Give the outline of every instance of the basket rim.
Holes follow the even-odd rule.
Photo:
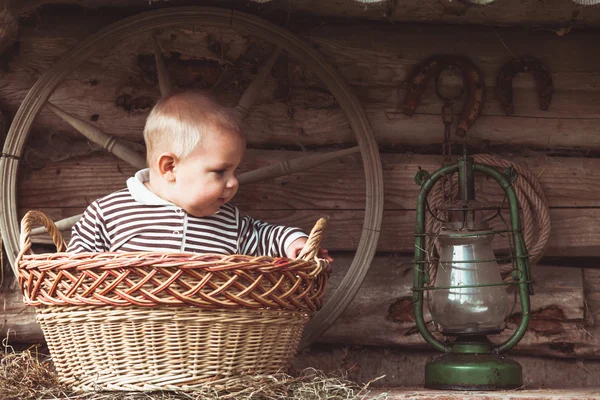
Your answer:
[[[222,308],[237,308],[246,309],[271,308],[306,311],[318,311],[322,306],[330,269],[326,259],[291,259],[282,257],[215,254],[211,253],[182,253],[142,252],[64,253],[25,254],[19,261],[19,282],[26,304],[31,306],[68,305],[118,306],[122,307],[131,305],[150,307],[161,305],[178,306],[192,306],[209,309]]]
[[[55,252],[28,254],[23,254],[22,259],[29,259],[37,257],[46,257],[59,256],[77,258],[82,258],[86,256],[93,257],[103,257],[112,258],[136,256],[140,258],[144,256],[149,256],[160,255],[165,258],[179,258],[183,257],[196,258],[200,256],[209,256],[225,258],[230,257],[244,257],[260,259],[278,259],[297,260],[282,256],[254,256],[236,253],[232,254],[216,253],[207,252],[207,253],[183,252],[177,251],[169,252],[159,251],[161,252],[141,251],[124,251],[90,252],[64,252]]]
[[[94,268],[107,269],[145,267],[162,268],[169,268],[178,267],[184,269],[230,271],[238,269],[246,271],[251,270],[263,273],[283,272],[293,270],[303,271],[311,270],[310,275],[315,276],[321,273],[329,272],[330,268],[328,261],[324,259],[316,257],[312,259],[293,259],[286,257],[264,256],[254,256],[239,254],[178,252],[157,252],[136,251],[132,252],[81,252],[77,253],[65,252],[30,254],[24,254],[19,261],[19,276],[25,271],[37,269],[45,271],[56,269],[73,269],[80,270]],[[235,264],[243,264],[242,268]]]

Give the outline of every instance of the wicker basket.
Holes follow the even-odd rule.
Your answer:
[[[319,220],[313,229],[306,246],[298,259],[210,254],[129,252],[115,253],[65,253],[66,246],[54,223],[39,211],[30,211],[21,222],[21,251],[17,259],[19,281],[26,304],[37,307],[37,316],[61,381],[80,390],[194,390],[209,386],[219,389],[233,385],[246,374],[271,374],[286,369],[297,350],[305,326],[313,312],[321,308],[329,273],[328,262],[316,256],[325,225],[325,219]],[[32,222],[38,222],[48,228],[59,253],[34,255],[31,251],[30,233]]]

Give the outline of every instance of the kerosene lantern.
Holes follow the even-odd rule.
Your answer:
[[[427,363],[425,369],[425,388],[455,390],[498,390],[522,387],[522,369],[519,363],[502,355],[517,344],[526,332],[529,318],[531,286],[528,256],[520,225],[518,200],[511,181],[514,177],[514,171],[500,171],[488,165],[476,163],[465,152],[455,164],[446,165],[430,175],[425,171],[418,171],[415,181],[422,186],[418,196],[416,224],[413,288],[415,320],[419,331],[425,340],[435,349],[443,353]],[[486,206],[475,200],[475,173],[481,173],[494,179],[504,191],[509,206],[510,222],[503,231],[492,230],[483,216]],[[447,217],[438,233],[426,232],[426,211],[428,195],[437,182],[456,173],[458,177],[459,200],[446,206]],[[515,284],[520,300],[522,318],[517,328],[507,340],[500,344],[493,344],[487,336],[498,334],[506,328],[511,304],[508,287]],[[506,234],[510,244],[510,254],[503,258],[496,258],[492,246],[493,236],[500,233]],[[445,338],[443,342],[437,339],[427,327],[423,316],[424,298],[426,293],[434,325]],[[511,259],[513,269],[510,279],[503,282],[498,262]],[[438,256],[436,260],[431,258],[426,249],[426,237],[438,242]],[[438,264],[435,283],[431,282],[428,272],[433,262]]]

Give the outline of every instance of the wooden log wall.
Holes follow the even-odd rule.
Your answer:
[[[597,295],[598,269],[579,267],[582,256],[587,266],[595,267],[600,253],[600,213],[597,184],[600,179],[600,87],[600,55],[596,50],[600,35],[594,32],[559,35],[544,31],[523,31],[484,27],[459,27],[340,23],[293,25],[289,27],[315,46],[343,75],[365,108],[380,146],[385,186],[385,211],[378,251],[366,280],[354,302],[323,338],[323,342],[427,348],[414,327],[410,301],[411,257],[417,188],[412,179],[418,167],[432,171],[439,167],[443,129],[440,102],[430,86],[412,119],[400,113],[406,78],[413,66],[432,54],[451,53],[468,55],[484,73],[487,95],[483,113],[468,135],[471,150],[497,153],[529,167],[541,179],[551,211],[552,234],[545,263],[533,267],[537,293],[533,298],[533,319],[527,335],[516,350],[524,354],[595,358],[600,356],[600,300]],[[261,103],[253,109],[247,121],[248,152],[243,171],[312,153],[355,145],[354,136],[335,100],[304,66],[285,58],[279,60],[262,94]],[[332,290],[350,265],[360,234],[364,212],[364,176],[359,154],[334,161],[305,172],[243,187],[234,203],[254,216],[274,222],[299,226],[308,230],[319,216],[328,215],[331,220],[325,243],[336,259]],[[35,207],[58,219],[82,212],[92,200],[123,187],[133,168],[90,145],[52,113],[44,109],[34,123],[20,171],[18,193],[20,215]],[[141,133],[145,116],[158,96],[150,39],[141,35],[115,44],[111,51],[87,61],[55,91],[50,101],[143,151]],[[254,38],[198,28],[164,31],[160,36],[174,84],[181,87],[214,87],[225,102],[234,102],[272,49]],[[19,46],[3,57],[0,73],[0,106],[6,115],[13,114],[39,75],[70,47],[111,19],[86,17],[56,19],[49,16],[20,27]],[[494,94],[496,72],[513,54],[537,56],[549,66],[556,90],[549,111],[540,111],[533,77],[520,74],[514,81],[515,116],[505,117]],[[16,289],[5,286],[3,293],[6,300],[3,335],[10,329],[16,339],[31,340],[40,338],[30,310],[24,311]],[[499,191],[489,182],[480,182],[479,192],[489,200],[500,200]],[[456,75],[444,74],[443,90],[455,90],[461,81]],[[500,237],[494,243],[499,250],[508,246]],[[517,315],[508,324],[513,328]]]

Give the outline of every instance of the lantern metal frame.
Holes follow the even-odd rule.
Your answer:
[[[522,368],[517,362],[501,355],[514,347],[525,335],[530,319],[530,297],[533,293],[530,276],[529,259],[521,227],[517,195],[511,183],[516,177],[513,170],[501,172],[494,167],[473,162],[473,158],[467,157],[466,153],[454,164],[444,166],[432,174],[422,170],[417,173],[415,180],[421,187],[417,200],[413,281],[413,297],[415,320],[418,330],[428,344],[444,354],[427,363],[425,370],[425,387],[433,389],[460,390],[493,390],[517,388],[522,385]],[[493,233],[504,232],[512,236],[513,254],[510,258],[513,264],[512,282],[501,282],[497,285],[517,285],[521,306],[521,320],[516,330],[507,340],[499,344],[492,344],[484,334],[477,336],[454,334],[446,336],[456,336],[456,341],[444,343],[437,339],[427,327],[424,318],[423,308],[425,291],[440,289],[466,288],[466,286],[448,286],[440,287],[430,286],[429,277],[425,272],[425,266],[431,263],[427,258],[425,246],[426,237],[435,235],[426,231],[427,197],[437,182],[458,172],[459,192],[460,199],[466,201],[474,200],[474,173],[481,173],[494,179],[504,191],[509,207],[511,228],[504,231],[489,231]],[[468,260],[472,263],[482,262],[490,260]],[[491,285],[468,285],[475,288]],[[496,260],[506,260],[507,256]]]

